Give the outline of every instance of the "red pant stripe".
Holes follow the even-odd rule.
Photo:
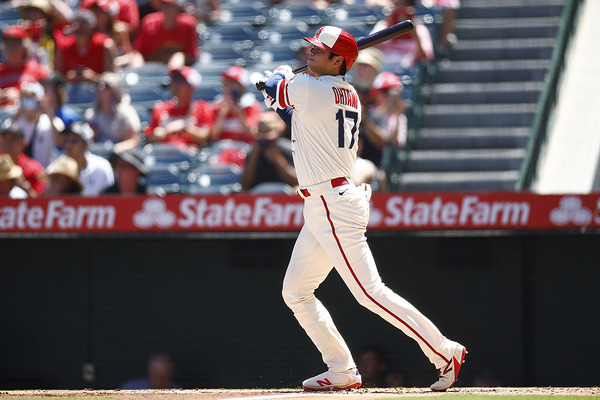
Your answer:
[[[359,280],[354,271],[347,258],[340,242],[337,236],[333,222],[331,219],[329,210],[326,202],[323,196],[320,196],[326,210],[327,218],[330,224],[334,238],[343,257],[346,264],[354,279],[364,294],[374,303],[394,318],[400,322],[404,325],[409,329],[438,356],[444,360],[447,364],[449,362],[443,355],[438,352],[413,328],[407,323],[384,306],[375,300],[366,290]]]

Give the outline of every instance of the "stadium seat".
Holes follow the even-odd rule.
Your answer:
[[[168,165],[173,164],[180,168],[190,168],[194,163],[194,159],[193,154],[190,154],[187,150],[175,145],[167,143],[152,143],[143,147],[144,155],[144,162],[150,169],[156,165]]]
[[[150,109],[156,103],[160,101],[165,101],[171,98],[169,90],[154,82],[141,82],[136,85],[128,86],[126,88],[126,94],[129,98],[129,102],[134,105],[141,105]]]
[[[266,3],[262,1],[253,1],[243,0],[241,1],[223,1],[221,5],[221,14],[219,24],[230,23],[245,23],[250,21],[255,25],[260,25],[266,22],[265,14],[268,10],[268,7]]]
[[[0,2],[0,30],[5,30],[6,26],[13,25],[17,24],[21,18],[21,15],[18,7],[14,7],[11,1],[4,2]]]
[[[151,109],[150,109],[143,104],[132,104],[132,105],[136,111],[140,120],[142,130],[146,128],[148,125],[150,121],[151,117]]]
[[[187,185],[187,177],[186,173],[174,164],[156,164],[148,167],[146,178],[147,185],[171,185],[175,184],[182,185]]]
[[[231,164],[227,165],[219,164],[214,165],[206,163],[187,174],[187,182],[190,186],[190,190],[194,190],[194,193],[207,192],[237,192],[241,191],[241,185],[239,181],[241,169],[235,165]]]
[[[134,86],[140,83],[151,82],[161,85],[168,85],[170,80],[168,67],[164,63],[156,62],[146,62],[143,66],[137,67],[127,67],[122,69],[120,73],[125,86],[127,87]]]
[[[224,23],[213,26],[205,30],[202,35],[201,38],[203,42],[203,47],[209,44],[214,44],[227,43],[234,41],[257,40],[257,31],[250,23],[237,23],[230,23],[224,24]]]
[[[207,101],[212,102],[215,98],[217,96],[222,93],[222,86],[220,82],[216,84],[212,83],[202,83],[199,87],[195,89],[193,96],[195,100],[201,99]]]
[[[65,90],[68,100],[67,104],[72,105],[76,107],[84,110],[89,107],[91,107],[95,99],[97,90],[96,89],[96,84],[87,82],[83,82],[81,83],[67,83],[65,86]]]
[[[242,170],[245,164],[245,158],[251,149],[251,145],[245,142],[235,141],[227,139],[217,141],[208,148],[207,163],[211,165],[234,165]]]

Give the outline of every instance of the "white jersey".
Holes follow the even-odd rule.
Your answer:
[[[276,101],[279,108],[293,107],[291,130],[293,160],[300,186],[309,186],[340,177],[351,177],[357,154],[359,126],[361,119],[361,105],[356,91],[346,80],[344,76],[335,76],[327,75],[316,77],[305,74],[300,74],[289,80],[281,80],[278,84]]]
[[[79,179],[83,186],[83,191],[85,196],[98,196],[103,191],[114,184],[114,175],[112,167],[108,160],[100,156],[93,154],[88,151],[85,156],[86,160],[86,165],[84,169],[79,172]]]

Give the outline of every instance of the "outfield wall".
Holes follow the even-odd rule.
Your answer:
[[[147,356],[156,352],[169,352],[177,364],[177,380],[186,388],[211,388],[298,387],[300,380],[324,370],[320,357],[281,299],[280,287],[296,233],[283,238],[238,238],[127,236],[40,238],[4,238],[0,240],[2,278],[0,284],[0,388],[116,388],[125,380],[143,375]],[[470,352],[459,384],[470,387],[482,373],[494,372],[504,385],[583,386],[597,385],[600,329],[598,285],[600,274],[600,236],[596,234],[565,233],[488,236],[471,232],[466,236],[455,232],[454,236],[372,235],[369,240],[384,281],[429,316],[444,334],[465,344]],[[389,355],[391,366],[404,372],[406,386],[427,386],[435,380],[436,373],[414,342],[356,303],[335,272],[316,293],[329,309],[356,357],[363,346],[377,344]],[[83,364],[94,365],[94,380],[83,380]]]

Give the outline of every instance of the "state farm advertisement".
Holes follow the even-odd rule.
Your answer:
[[[139,196],[127,197],[98,197],[92,198],[72,197],[14,200],[0,199],[0,233],[54,233],[58,232],[105,233],[180,231],[298,231],[303,223],[303,202],[299,197],[284,195],[259,195],[239,194],[230,196],[175,195],[164,197]],[[504,230],[600,228],[600,216],[599,211],[600,193],[581,195],[537,195],[528,193],[498,192],[494,193],[404,193],[374,194],[371,203],[369,230]]]

